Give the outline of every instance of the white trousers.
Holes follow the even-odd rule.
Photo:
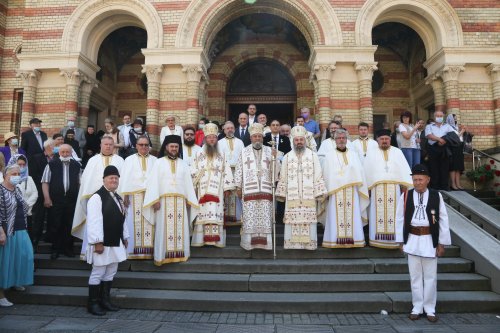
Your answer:
[[[412,302],[413,305],[412,314],[422,314],[424,310],[427,315],[434,315],[437,296],[437,258],[427,258],[408,254],[408,263],[411,282]]]
[[[102,266],[98,266],[94,265],[92,267],[92,271],[89,280],[89,285],[98,285],[103,281],[112,281],[117,271],[118,267],[118,263],[117,262]]]

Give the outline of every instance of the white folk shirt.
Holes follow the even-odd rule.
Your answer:
[[[410,233],[407,242],[403,247],[403,251],[408,254],[430,258],[434,258],[436,255],[436,250],[434,247],[432,239],[432,235],[414,235]],[[421,206],[419,210],[419,193],[415,191],[413,193],[413,202],[415,206],[415,210],[411,222],[411,226],[420,227],[430,226],[426,210],[429,194],[429,190],[426,190],[423,194],[423,198]],[[444,245],[451,245],[451,238],[449,228],[448,214],[441,194],[439,194],[440,203],[439,210],[439,238],[438,243]],[[405,196],[401,195],[398,202],[396,213],[396,243],[403,243],[404,209],[404,200]]]
[[[169,135],[176,135],[180,136],[182,144],[183,142],[184,144],[183,131],[183,130],[181,126],[177,125],[176,124],[174,130],[171,130],[168,126],[164,126],[161,130],[160,137],[160,144],[162,144],[164,140],[165,137]]]

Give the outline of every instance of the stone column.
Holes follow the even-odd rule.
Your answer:
[[[459,123],[460,123],[460,104],[458,86],[458,78],[461,72],[465,70],[464,66],[460,65],[445,65],[439,74],[443,81],[445,94],[447,114],[455,114]]]
[[[29,128],[29,121],[34,117],[35,113],[35,109],[37,88],[38,81],[42,73],[34,69],[29,71],[17,71],[17,77],[23,78],[23,99],[21,119],[21,125],[20,123],[21,132]]]
[[[435,111],[442,111],[444,114],[446,111],[446,102],[443,83],[438,75],[434,74],[428,76],[425,81],[426,84],[430,84],[432,87],[434,94],[434,99]]]
[[[330,101],[331,91],[331,82],[332,74],[335,69],[335,65],[328,65],[315,65],[313,69],[317,84],[314,85],[315,89],[315,95],[317,95],[317,101],[318,99],[317,108],[319,116],[315,119],[320,123],[320,129],[322,130],[326,128],[331,120],[331,105]]]
[[[79,121],[77,126],[86,129],[88,123],[89,111],[91,91],[98,86],[96,81],[86,76],[81,83],[79,100],[78,113],[78,117]]]
[[[358,78],[359,97],[360,113],[360,118],[361,122],[365,122],[369,124],[371,129],[373,126],[373,115],[372,92],[372,81],[373,73],[377,68],[376,63],[356,63],[355,68]]]
[[[68,69],[61,69],[60,75],[66,78],[66,88],[65,111],[65,115],[64,124],[69,116],[73,116],[77,119],[78,113],[78,105],[79,91],[80,85],[84,77],[82,72],[75,68]]]
[[[490,75],[492,83],[494,107],[494,114],[496,134],[496,145],[500,147],[500,64],[492,64],[486,68]]]
[[[202,64],[190,64],[188,65],[183,65],[182,72],[186,73],[187,79],[187,114],[186,125],[191,125],[195,126],[198,122],[199,108],[199,96],[200,82],[203,76],[206,78]]]
[[[145,73],[148,81],[147,101],[146,120],[147,118],[146,130],[150,135],[153,145],[154,150],[158,151],[161,145],[159,141],[160,128],[159,127],[159,115],[160,93],[160,83],[163,72],[163,65],[142,65],[142,73]]]

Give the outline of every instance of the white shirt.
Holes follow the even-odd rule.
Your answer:
[[[418,135],[418,131],[415,131],[412,136],[408,139],[406,139],[401,133],[401,140],[399,149],[400,148],[411,148],[415,149],[417,148],[417,144],[416,139],[417,139],[416,135]],[[413,131],[413,127],[411,124],[407,125],[403,123],[399,124],[399,129],[400,133],[406,132],[411,133],[412,129]]]
[[[436,125],[436,123],[432,123],[428,125],[427,125],[425,129],[425,134],[426,138],[429,134],[432,134],[440,138],[444,136],[448,133],[453,131],[453,128],[448,124],[444,123],[440,126]],[[436,141],[429,139],[428,140],[428,144],[433,145],[437,142]]]
[[[132,126],[131,124],[127,125],[124,124],[124,125],[119,126],[119,129],[123,136],[125,146],[123,147],[128,148],[130,145],[130,137],[129,133]]]

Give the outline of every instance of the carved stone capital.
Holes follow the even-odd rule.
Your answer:
[[[147,78],[148,84],[153,83],[159,83],[161,80],[163,72],[163,65],[142,65],[142,73],[145,73]]]
[[[333,72],[336,68],[336,66],[331,64],[330,65],[326,64],[322,64],[320,65],[315,65],[313,69],[313,74],[316,78],[318,81],[325,80],[331,80],[331,77]]]
[[[458,81],[458,78],[461,72],[462,72],[466,69],[463,65],[445,65],[439,72],[439,76],[442,78],[444,83],[451,81]]]
[[[187,81],[190,82],[200,82],[202,78],[206,78],[207,76],[203,67],[201,64],[190,64],[186,65],[182,65],[182,72],[186,74],[187,76]]]
[[[84,76],[81,86],[81,91],[83,94],[87,94],[90,95],[90,94],[93,89],[98,87],[98,85],[97,81],[86,76]]]
[[[68,69],[60,69],[60,76],[62,76],[66,78],[67,85],[69,85],[80,86],[80,85],[83,80],[85,76],[81,71],[75,68],[70,68]]]
[[[378,69],[377,67],[377,63],[356,63],[355,65],[355,69],[357,73],[359,82],[360,81],[364,81],[369,80],[367,81],[372,81],[373,73]]]
[[[437,74],[430,74],[432,75],[428,75],[425,79],[425,84],[427,85],[431,85],[434,91],[439,88],[442,87],[443,83],[439,75]]]
[[[33,70],[25,71],[19,70],[15,76],[19,77],[23,79],[23,85],[26,89],[26,87],[31,87],[36,88],[41,75],[41,72],[37,70]]]
[[[486,68],[491,78],[492,82],[500,82],[500,64],[491,64]]]

